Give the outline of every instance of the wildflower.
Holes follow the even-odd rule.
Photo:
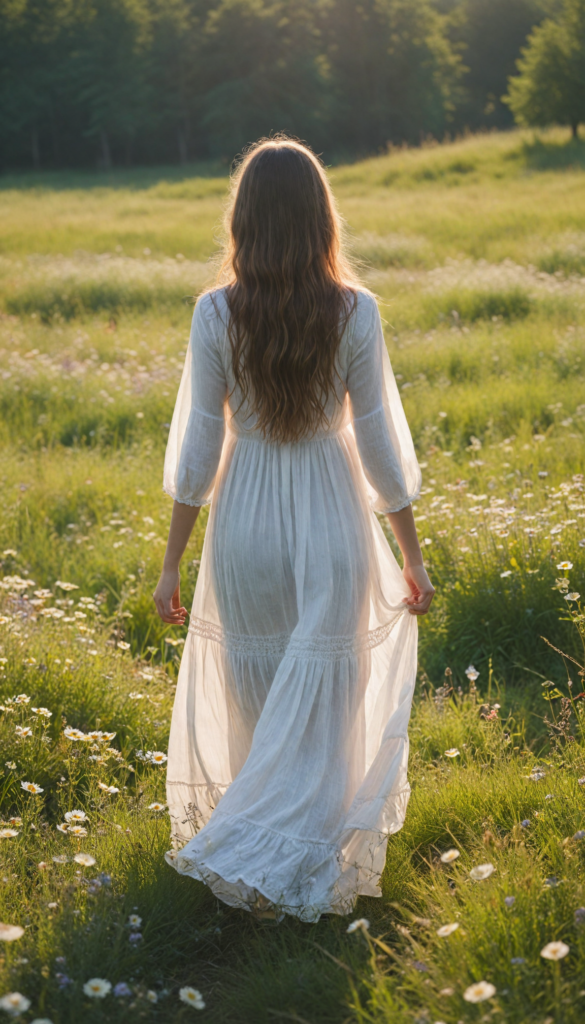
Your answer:
[[[15,731],[18,737],[22,738],[26,738],[33,735],[32,728],[19,726],[18,725],[15,727]]]
[[[468,987],[463,994],[463,998],[468,1002],[473,1003],[477,1003],[493,997],[496,993],[496,989],[494,985],[488,982],[481,981]]]
[[[150,804],[148,809],[158,812],[162,811],[166,809],[166,804],[161,803],[157,802],[153,802],[155,803]]]
[[[585,785],[585,777],[583,777],[577,780],[578,784],[578,785],[582,786]]]
[[[0,923],[0,941],[11,942],[20,939],[24,933],[24,928],[18,925],[13,925],[2,923]]]
[[[130,692],[128,695],[129,699],[136,700],[144,699],[144,695],[141,693],[134,691],[135,692]]]
[[[43,717],[48,717],[46,718],[52,717],[52,712],[46,708],[42,707],[32,707],[31,709],[33,713]]]
[[[205,1003],[200,992],[197,990],[188,986],[182,987],[179,992],[179,997],[181,1001],[193,1007],[201,1010],[205,1008]]]
[[[440,857],[441,862],[446,864],[451,863],[457,859],[458,859],[460,855],[460,851],[456,849],[450,849],[442,853]]]
[[[17,830],[10,828],[2,828],[0,831],[0,838],[3,839],[13,838],[21,834]]]
[[[545,777],[546,773],[540,769],[533,769],[530,774],[530,775],[526,777],[532,781],[538,782]]]
[[[103,998],[111,991],[112,987],[111,983],[105,979],[93,978],[86,982],[83,987],[83,990],[86,995],[95,998]]]
[[[66,812],[64,816],[67,822],[83,822],[87,820],[87,814],[82,810],[73,810]]]
[[[470,873],[470,877],[474,880],[478,881],[488,879],[495,870],[494,864],[489,863],[478,865],[471,869]]]
[[[124,982],[119,982],[114,986],[113,993],[114,997],[126,997],[132,995],[132,991],[128,985]]]
[[[573,563],[569,561],[562,561],[556,565],[558,570],[566,571],[570,571],[573,567]]]
[[[129,650],[131,646],[130,643],[122,641],[118,641],[117,644],[118,649],[125,650],[123,651]]]
[[[31,1004],[30,1000],[18,992],[11,992],[0,998],[0,1008],[10,1015],[15,1017],[27,1011]]]
[[[116,794],[120,792],[119,788],[112,785],[108,785],[102,782],[98,782],[98,787],[109,794],[112,795]]]
[[[472,664],[466,669],[465,674],[470,681],[471,682],[475,682],[479,676],[479,673]]]
[[[564,599],[567,601],[575,602],[579,600],[581,595],[577,592],[572,592],[565,595],[564,594]]]
[[[136,945],[141,942],[143,937],[141,933],[136,931],[132,931],[129,937],[129,941],[131,945]]]
[[[439,995],[446,996],[452,996],[454,993],[454,989],[449,987],[442,989],[439,991]]]
[[[64,736],[68,739],[76,742],[79,741],[84,741],[86,737],[84,733],[79,729],[68,726],[64,730]]]
[[[350,934],[360,929],[364,931],[369,930],[370,924],[369,920],[362,918],[361,919],[357,919],[350,923],[346,930],[346,932]]]
[[[64,864],[69,862],[69,857],[65,856],[67,855],[61,854],[63,855],[57,855],[52,858],[53,862],[59,864]]]
[[[8,824],[12,826],[16,826],[18,827],[22,826],[22,818],[19,816],[14,816],[8,819]]]
[[[116,732],[103,732],[101,735],[101,742],[110,742],[117,736]]]
[[[131,914],[129,917],[128,922],[129,927],[133,929],[138,929],[142,923],[142,919],[139,915],[135,914]]]
[[[549,943],[542,949],[540,954],[543,958],[555,961],[561,960],[563,958],[569,953],[570,947],[561,941],[554,941]]]
[[[83,866],[88,867],[95,865],[96,859],[91,855],[86,853],[80,852],[75,855],[73,859],[75,862]]]
[[[112,880],[110,875],[106,873],[102,872],[98,877],[98,879],[103,886],[110,886]]]
[[[420,961],[415,960],[412,965],[416,971],[425,972],[429,970],[426,964]]]
[[[574,921],[577,926],[581,925],[585,923],[585,907],[580,907],[582,908],[577,908],[574,912]]]
[[[455,922],[440,927],[437,931],[437,935],[440,937],[448,937],[455,931],[459,928],[459,923]]]
[[[20,694],[13,698],[13,703],[20,705],[28,704],[31,698],[25,694]]]
[[[509,577],[512,573],[512,570],[507,570],[499,574],[503,578]]]
[[[29,782],[25,781],[21,781],[21,788],[26,791],[34,795],[38,795],[44,791],[43,788],[34,783]]]
[[[47,862],[43,861],[42,861],[37,864],[38,869],[40,870],[44,870],[48,868],[49,866]]]
[[[63,833],[66,834],[68,829],[68,823],[61,823],[56,826],[57,830],[58,830]]]
[[[459,750],[456,748],[450,748],[444,752],[446,757],[453,758],[459,756],[460,754]]]
[[[510,961],[512,965],[521,965],[525,963],[525,958],[521,957],[513,957]]]
[[[530,823],[530,819],[523,819],[525,820],[521,821],[521,827],[525,828],[529,827]]]
[[[55,977],[57,981],[60,990],[64,990],[68,985],[72,984],[71,979],[64,973],[60,972],[56,972]]]
[[[585,839],[585,831],[583,830],[579,830],[573,835],[573,839],[579,841]]]
[[[69,825],[67,828],[67,832],[77,837],[86,837],[88,833],[86,828],[80,825]]]
[[[544,888],[556,888],[560,885],[560,881],[556,876],[552,876],[545,879],[544,884]]]
[[[7,761],[6,763],[5,761],[5,766],[11,770],[13,770],[17,767],[15,762],[13,761]]]
[[[504,898],[504,902],[507,908],[511,908],[515,904],[516,900],[516,896],[508,896]]]
[[[58,909],[57,908],[59,903],[55,901],[47,903],[47,907],[52,910]]]
[[[162,752],[158,751],[146,751],[146,758],[150,763],[162,765],[168,760],[167,755]]]
[[[75,590],[80,588],[77,585],[67,582],[56,580],[55,586],[60,588],[65,591],[70,591]]]
[[[146,1000],[155,1005],[158,1001],[158,997],[157,993],[153,990],[148,990],[146,994]]]

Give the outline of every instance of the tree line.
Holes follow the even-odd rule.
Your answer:
[[[528,121],[526,91],[502,101],[523,46],[568,4],[584,7],[585,0],[0,0],[0,168],[89,167],[232,158],[247,142],[278,129],[302,137],[332,161],[374,153],[393,143],[415,143],[430,135],[437,138],[469,128],[507,127],[515,115]]]

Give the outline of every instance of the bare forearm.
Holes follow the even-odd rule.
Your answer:
[[[164,570],[178,571],[180,562],[186,548],[193,528],[198,516],[200,508],[174,501],[167,545],[163,564]]]
[[[405,566],[423,565],[423,558],[418,537],[411,504],[397,512],[386,514],[404,559]]]

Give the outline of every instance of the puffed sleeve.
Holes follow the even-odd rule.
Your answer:
[[[421,485],[421,473],[384,340],[382,326],[376,302],[372,294],[359,292],[354,322],[347,378],[347,385],[351,406],[356,440],[365,475],[375,494],[372,506],[376,512],[385,513],[399,511],[418,497]]]
[[[194,506],[209,504],[222,449],[225,430],[224,405],[227,395],[227,385],[218,345],[218,318],[210,295],[206,294],[198,302],[193,315],[190,341],[169,434],[165,458],[163,490],[178,502]]]

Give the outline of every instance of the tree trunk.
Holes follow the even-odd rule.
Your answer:
[[[38,132],[37,127],[33,126],[31,130],[31,145],[33,164],[34,168],[36,171],[40,170],[40,150]]]
[[[579,127],[578,123],[574,123],[571,125],[572,135],[572,139],[576,140],[579,137],[578,132],[578,127]]]
[[[177,133],[177,139],[180,158],[180,163],[184,166],[188,161],[188,152],[187,147],[186,136],[184,132],[181,128],[178,128]]]
[[[111,170],[112,166],[112,160],[108,136],[105,130],[103,128],[100,132],[100,138],[102,158],[101,161],[103,169],[107,170]]]

